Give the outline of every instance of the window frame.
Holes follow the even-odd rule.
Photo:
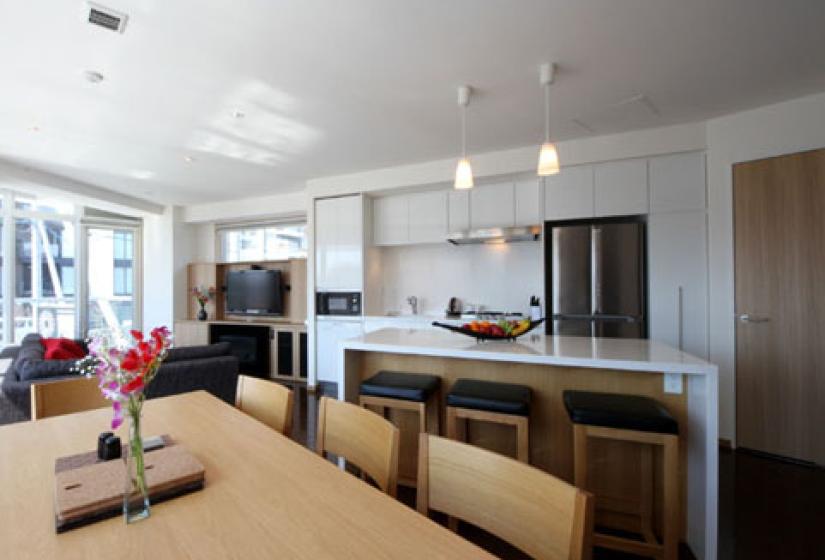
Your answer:
[[[281,260],[292,258],[305,258],[309,251],[309,228],[306,216],[293,216],[282,220],[259,222],[248,222],[217,224],[215,228],[215,253],[217,261],[223,263],[236,263]],[[270,228],[304,226],[304,241],[305,251],[303,255],[293,255],[283,258],[271,258],[266,256],[266,230]],[[232,232],[252,231],[253,230],[261,231],[262,243],[262,254],[260,258],[251,259],[229,260],[226,248],[226,235]]]

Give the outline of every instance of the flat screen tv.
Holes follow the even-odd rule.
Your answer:
[[[258,270],[231,271],[227,273],[226,294],[226,312],[233,314],[260,315],[283,315],[283,292],[281,270]]]

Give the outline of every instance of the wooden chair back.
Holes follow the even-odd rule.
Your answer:
[[[417,510],[427,516],[431,508],[477,526],[499,537],[533,557],[542,560],[581,560],[590,558],[593,526],[593,496],[547,473],[505,456],[457,441],[422,433],[420,437],[417,491]]]
[[[239,375],[238,380],[236,398],[236,407],[242,411],[272,428],[283,435],[291,436],[294,401],[294,394],[290,389],[276,382],[244,375]]]
[[[327,452],[343,458],[355,465],[372,478],[381,490],[394,497],[396,492],[398,464],[399,430],[392,423],[373,412],[350,403],[322,397],[319,404],[319,413],[316,446],[318,454],[322,456]]]
[[[30,388],[31,402],[31,419],[34,420],[111,406],[111,401],[104,398],[99,388],[97,378],[78,377],[74,378],[33,383]]]

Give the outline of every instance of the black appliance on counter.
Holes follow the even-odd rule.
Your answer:
[[[361,314],[361,292],[316,292],[316,315],[357,316]]]
[[[545,300],[548,306],[546,328],[547,334],[621,338],[647,338],[646,300],[647,272],[645,247],[646,241],[646,224],[643,217],[624,217],[593,220],[581,220],[545,223]]]

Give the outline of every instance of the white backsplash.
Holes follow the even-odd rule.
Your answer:
[[[417,296],[419,314],[437,315],[443,314],[451,297],[456,296],[465,304],[482,304],[488,310],[528,312],[530,295],[536,295],[543,298],[542,276],[543,262],[541,244],[537,242],[522,242],[510,244],[453,246],[449,244],[401,246],[377,248],[380,265],[372,269],[373,282],[367,297],[380,304],[369,306],[378,314],[394,311],[410,314],[410,306],[405,302],[408,296]]]

